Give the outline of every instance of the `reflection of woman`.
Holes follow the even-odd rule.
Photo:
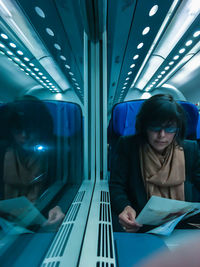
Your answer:
[[[53,133],[53,124],[51,116],[43,103],[36,99],[27,99],[16,101],[7,105],[3,110],[4,115],[0,114],[4,121],[5,131],[7,135],[6,137],[1,136],[1,138],[4,142],[1,151],[0,157],[2,160],[2,179],[4,183],[4,187],[3,198],[6,199],[22,196],[26,196],[31,202],[35,203],[36,201],[50,183],[49,178],[49,168],[48,163],[51,152]],[[49,211],[49,220],[50,224],[55,222],[58,217],[59,221],[64,216],[60,208],[57,206]]]
[[[117,148],[116,155],[113,159],[111,170],[110,190],[112,209],[114,213],[118,215],[119,221],[124,230],[131,232],[137,232],[141,226],[135,219],[138,214],[152,195],[179,200],[192,201],[200,201],[200,156],[198,146],[195,141],[184,140],[185,128],[185,121],[184,112],[181,106],[175,102],[171,96],[167,95],[156,95],[145,101],[137,117],[136,124],[137,135],[128,137],[122,137],[119,142]]]
[[[4,198],[11,198],[25,195],[30,201],[35,202],[44,188],[47,176],[48,168],[48,153],[46,147],[49,145],[52,133],[52,121],[50,115],[43,104],[40,102],[35,100],[33,101],[28,100],[24,101],[17,101],[8,105],[7,110],[7,123],[9,134],[8,145],[5,151],[3,166],[4,194]]]

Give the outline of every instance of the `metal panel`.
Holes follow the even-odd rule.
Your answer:
[[[80,257],[79,267],[86,267],[84,266],[90,267],[99,266],[99,267],[103,266],[116,267],[113,236],[112,227],[112,223],[110,203],[108,184],[106,181],[100,181],[96,183],[91,207],[90,214],[87,225],[83,246]]]
[[[84,181],[75,197],[71,206],[66,215],[64,220],[49,249],[41,266],[43,267],[50,266],[65,266],[76,267],[81,249],[82,241],[86,225],[88,215],[89,211],[90,203],[93,191],[93,182]]]

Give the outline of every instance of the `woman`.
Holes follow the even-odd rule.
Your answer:
[[[159,94],[152,97],[144,102],[136,120],[136,136],[122,137],[117,145],[116,154],[112,161],[111,169],[110,190],[112,210],[114,214],[118,216],[119,222],[123,229],[128,232],[137,232],[141,227],[135,219],[137,214],[141,211],[149,199],[152,195],[179,200],[188,201],[200,201],[200,155],[197,143],[194,141],[184,140],[185,130],[185,117],[183,108],[169,95],[163,95]]]
[[[49,161],[53,152],[53,122],[50,114],[45,105],[40,101],[32,97],[31,97],[20,100],[5,105],[1,115],[4,127],[5,137],[1,134],[0,167],[0,178],[3,183],[1,191],[1,198],[6,199],[14,198],[24,196],[35,205],[40,197],[51,183],[51,173],[53,174]],[[57,206],[49,211],[48,219],[45,225],[54,225],[63,219],[64,215],[60,207]]]

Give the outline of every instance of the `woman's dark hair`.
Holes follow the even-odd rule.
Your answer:
[[[178,144],[181,144],[185,136],[186,125],[186,121],[185,112],[181,105],[176,102],[171,95],[159,94],[153,96],[144,102],[139,113],[138,114],[136,120],[136,133],[140,136],[146,140],[147,127],[152,126],[160,126],[164,125],[168,126],[172,123],[176,123],[178,130],[175,137]]]
[[[7,138],[12,140],[12,132],[17,130],[18,131],[26,130],[29,133],[37,133],[39,137],[39,141],[43,143],[48,143],[52,137],[53,133],[53,120],[47,108],[43,102],[34,98],[24,98],[9,103],[5,106],[4,115],[4,119],[6,128],[8,128],[8,134]]]

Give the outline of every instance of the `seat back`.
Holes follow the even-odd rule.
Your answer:
[[[142,105],[145,100],[135,100],[131,101],[125,102],[115,105],[112,111],[112,116],[109,124],[108,131],[109,155],[108,154],[109,162],[110,167],[111,156],[115,151],[115,145],[117,141],[120,136],[125,136],[134,135],[136,132],[135,126],[136,120],[137,115]],[[183,101],[176,101],[184,108],[186,116],[186,139],[200,139],[200,119],[198,109],[195,105],[189,102]]]
[[[136,118],[144,100],[133,100],[135,101],[131,101],[120,103],[114,106],[112,113],[112,117],[110,121],[108,134],[118,136],[124,136],[133,135],[136,133],[135,126]],[[198,108],[193,104],[189,102],[183,101],[176,101],[180,104],[181,104],[185,111],[186,117],[187,126],[186,129],[186,138],[189,139],[197,139],[200,135],[200,131],[197,126],[200,125],[199,115]],[[109,139],[112,139],[112,136],[109,136]]]

